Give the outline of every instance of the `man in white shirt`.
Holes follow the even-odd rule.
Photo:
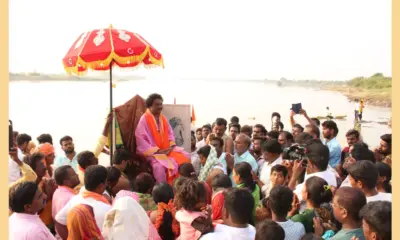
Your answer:
[[[206,140],[208,136],[211,132],[211,126],[206,124],[202,128],[202,134],[203,138],[202,140],[197,142],[196,144],[196,148],[197,150],[206,145]]]
[[[319,177],[325,180],[330,186],[337,187],[337,181],[338,181],[334,172],[328,169],[329,157],[329,151],[328,147],[324,145],[318,140],[310,140],[306,145],[306,149],[307,151],[306,156],[308,160],[298,160],[294,161],[293,166],[292,175],[288,185],[292,189],[293,189],[299,200],[302,201],[302,191],[304,183],[308,178],[315,176]],[[296,185],[297,180],[303,172],[305,168],[306,172],[303,183]],[[303,165],[307,164],[306,169]]]
[[[367,199],[367,202],[380,201],[387,201],[392,202],[392,196],[390,193],[386,193],[378,192],[376,187],[379,177],[379,173],[374,163],[370,161],[365,160],[361,160],[353,164],[349,167],[347,169],[349,176],[349,180],[351,187],[361,189],[364,193]]]
[[[278,141],[273,139],[268,141],[263,145],[262,150],[263,157],[265,161],[264,162],[260,170],[259,179],[257,182],[264,196],[270,187],[270,180],[271,168],[276,165],[281,164],[283,163],[281,156],[282,150],[281,146]]]
[[[248,190],[236,188],[234,188],[227,191],[224,195],[225,200],[224,205],[222,212],[222,217],[224,224],[217,224],[214,229],[214,232],[206,234],[199,239],[203,240],[254,240],[256,232],[255,228],[248,223],[252,220],[252,214],[254,206],[254,200],[252,194]]]
[[[23,152],[28,148],[28,143],[32,140],[31,136],[30,136],[26,134],[20,134],[16,137],[16,141],[18,148],[17,147],[18,155],[18,160],[23,161],[25,156]],[[19,166],[10,157],[9,160],[8,166],[9,170],[9,185],[18,180],[21,176],[21,172]]]
[[[355,121],[358,121],[359,120],[359,116],[360,104],[358,99],[356,99],[355,102],[354,109],[354,113]]]
[[[106,188],[107,173],[107,169],[103,166],[99,165],[93,165],[86,168],[84,173],[85,177],[85,191],[80,192],[78,195],[74,196],[56,216],[55,219],[60,225],[66,226],[68,213],[72,208],[80,204],[85,204],[89,205],[93,207],[94,214],[97,226],[102,229],[106,213],[111,209],[111,205],[106,198],[102,195]]]

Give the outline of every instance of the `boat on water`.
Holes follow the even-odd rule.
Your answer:
[[[339,115],[335,116],[319,116],[313,117],[321,120],[328,119],[343,120],[345,120],[347,117],[347,115]]]

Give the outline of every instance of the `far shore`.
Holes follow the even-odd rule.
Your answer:
[[[358,88],[350,86],[344,82],[334,83],[331,82],[321,83],[321,81],[287,81],[281,85],[284,86],[288,86],[305,87],[322,90],[333,91],[342,93],[345,96],[351,101],[363,99],[366,105],[391,108],[392,106],[392,88],[374,89]]]
[[[10,73],[9,76],[9,80],[12,81],[30,81],[34,82],[49,81],[81,81],[98,82],[102,82],[109,81],[109,76],[99,76],[81,76],[83,77],[65,75],[59,74],[61,75],[54,74],[48,75],[42,74],[28,75],[20,74],[16,74]],[[114,79],[120,81],[124,81],[141,80],[145,79],[144,77],[140,76],[123,76],[125,77],[114,76]]]
[[[351,101],[355,101],[357,99],[363,99],[366,105],[392,108],[392,97],[391,78],[387,78],[382,75],[377,74],[369,78],[358,78],[348,81],[328,81],[306,80],[301,80],[297,81],[282,79],[278,81],[276,80],[245,80],[249,82],[262,82],[270,84],[276,84],[282,87],[288,86],[297,87],[304,87],[322,90],[334,91],[342,93],[345,96]],[[108,76],[84,76],[80,77],[74,76],[70,76],[63,74],[52,74],[50,75],[34,73],[26,74],[10,73],[9,76],[10,81],[29,81],[33,82],[54,81],[77,81],[100,82],[110,81]],[[124,77],[114,76],[114,78],[120,82],[127,81],[143,80],[147,78],[141,76],[122,76]],[[372,80],[375,85],[372,86],[368,85]],[[389,86],[387,81],[390,81]]]

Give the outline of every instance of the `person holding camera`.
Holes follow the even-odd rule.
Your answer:
[[[316,140],[309,140],[305,145],[305,153],[304,158],[292,161],[286,161],[286,165],[288,166],[291,171],[291,176],[288,184],[289,188],[293,189],[299,200],[302,201],[302,191],[304,183],[306,180],[314,176],[319,177],[323,179],[327,182],[329,186],[337,187],[337,180],[336,176],[333,172],[328,169],[329,157],[329,150],[327,146],[323,145],[320,141]],[[306,170],[304,181],[296,186],[298,177]]]

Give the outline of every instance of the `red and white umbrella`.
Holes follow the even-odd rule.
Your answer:
[[[112,70],[115,66],[123,68],[135,68],[141,65],[148,67],[155,67],[159,66],[164,67],[163,58],[161,54],[148,42],[138,34],[133,32],[114,28],[111,26],[108,28],[97,29],[82,33],[73,44],[63,59],[63,64],[67,73],[80,76],[85,74],[89,69],[100,71],[110,70],[110,112],[112,112],[113,106],[113,95]],[[112,137],[110,149],[110,156],[112,159],[114,138],[113,135],[113,127],[111,127],[111,135]]]
[[[111,26],[109,28],[101,29],[97,29],[82,33],[74,43],[66,55],[63,59],[63,65],[68,74],[81,75],[86,73],[88,69],[101,71],[111,69],[114,65],[123,68],[131,68],[143,65],[146,67],[150,67],[159,66],[164,67],[163,58],[161,54],[149,43],[142,37],[139,34],[123,30],[116,29]]]

